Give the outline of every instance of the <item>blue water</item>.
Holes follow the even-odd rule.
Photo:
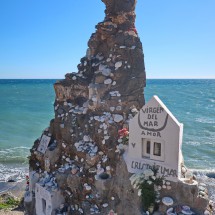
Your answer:
[[[0,170],[0,181],[5,179],[6,175],[17,174],[22,168],[27,166],[27,157],[29,154],[29,150],[33,144],[34,140],[39,137],[44,129],[49,126],[49,122],[54,116],[54,110],[53,105],[55,97],[54,93],[53,84],[56,80],[0,80]],[[186,165],[191,169],[215,171],[215,80],[148,80],[145,90],[146,102],[154,95],[158,95],[160,98],[180,122],[184,124],[183,152]]]

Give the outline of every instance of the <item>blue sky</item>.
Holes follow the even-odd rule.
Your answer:
[[[65,73],[77,71],[77,65],[86,52],[87,43],[91,35],[95,30],[95,25],[104,19],[104,5],[100,0],[0,0],[0,78],[52,78],[63,79]],[[215,78],[215,0],[182,0],[178,1],[174,0],[139,0],[137,6],[137,16],[136,27],[142,42],[145,56],[145,65],[148,78]]]

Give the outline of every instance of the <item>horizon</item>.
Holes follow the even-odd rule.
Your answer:
[[[215,80],[215,78],[146,78],[146,82],[148,80]],[[0,78],[0,80],[62,80],[65,78],[60,79],[62,78]]]
[[[52,0],[31,2],[27,0],[22,0],[13,3],[13,8],[9,1],[0,2],[0,22],[1,26],[0,33],[0,79],[63,79],[65,74],[76,71],[81,58],[85,55],[87,48],[87,43],[92,33],[95,32],[95,25],[99,22],[104,20],[104,5],[100,0],[92,3],[87,0],[77,1],[73,2],[66,0],[63,3],[56,0]],[[139,0],[136,7],[136,27],[143,46],[147,79],[215,79],[215,31],[214,27],[215,14],[213,10],[215,6],[215,2],[211,0],[204,2],[196,2],[195,0],[175,2],[169,0],[165,0],[161,2],[152,2]],[[88,12],[93,10],[93,14]]]

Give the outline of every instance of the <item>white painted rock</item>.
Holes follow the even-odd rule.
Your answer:
[[[117,121],[117,123],[123,120],[123,116],[118,114],[114,114],[113,118],[116,123]]]

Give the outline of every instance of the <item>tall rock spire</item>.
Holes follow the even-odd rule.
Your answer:
[[[131,187],[127,170],[123,157],[124,148],[118,135],[118,131],[123,128],[128,128],[129,119],[144,105],[144,97],[143,92],[145,84],[145,72],[142,46],[135,25],[135,12],[136,0],[102,0],[106,6],[104,21],[97,24],[95,33],[93,33],[88,43],[89,48],[79,64],[77,73],[66,74],[65,79],[54,84],[56,95],[54,107],[55,111],[55,118],[51,121],[49,126],[35,143],[31,150],[30,163],[30,182],[29,195],[36,192],[35,207],[38,215],[42,209],[53,212],[44,214],[50,214],[55,211],[59,214],[66,210],[68,214],[108,214],[112,211],[118,214],[135,215],[140,214],[138,197]],[[45,199],[41,195],[49,195],[50,192],[50,198]]]

